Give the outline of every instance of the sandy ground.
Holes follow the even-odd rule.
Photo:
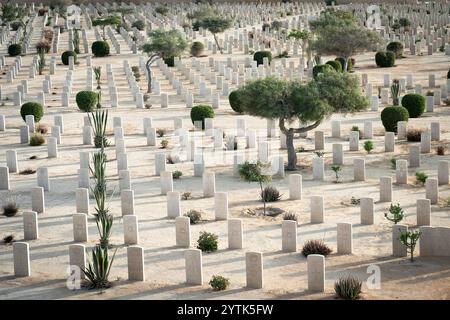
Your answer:
[[[225,161],[220,166],[208,160],[207,167],[216,173],[216,191],[228,191],[230,216],[243,219],[245,244],[242,250],[227,250],[227,222],[213,222],[214,198],[202,198],[202,179],[193,177],[193,162],[168,165],[169,170],[181,170],[184,176],[174,183],[174,191],[192,191],[193,199],[181,202],[182,212],[192,209],[204,210],[206,221],[191,227],[193,246],[201,230],[219,234],[219,251],[203,255],[204,280],[206,284],[214,273],[231,278],[231,289],[214,294],[207,286],[188,286],[184,284],[185,278],[183,249],[175,247],[175,228],[173,220],[166,219],[166,198],[160,194],[159,177],[154,176],[154,153],[160,149],[147,146],[142,126],[142,117],[152,117],[157,128],[167,128],[172,145],[178,140],[173,136],[173,118],[182,117],[186,128],[193,128],[189,118],[189,111],[160,72],[155,72],[162,83],[162,92],[170,92],[169,109],[159,109],[159,100],[152,96],[153,108],[136,110],[122,67],[122,61],[127,58],[131,65],[138,65],[138,56],[131,54],[120,35],[116,35],[121,42],[123,53],[106,58],[93,58],[93,65],[105,68],[107,63],[112,63],[119,94],[120,108],[110,110],[109,131],[112,135],[112,116],[122,116],[135,199],[136,214],[139,218],[140,243],[145,249],[146,283],[127,282],[126,248],[123,244],[123,225],[120,216],[120,199],[116,194],[110,204],[111,211],[116,217],[111,241],[118,252],[111,274],[113,287],[103,292],[85,290],[71,291],[65,287],[66,271],[68,264],[68,247],[72,242],[72,215],[75,211],[75,192],[80,151],[92,151],[96,149],[82,145],[81,129],[84,115],[78,111],[74,99],[76,92],[85,88],[86,66],[85,55],[81,53],[74,77],[73,93],[70,108],[60,107],[60,97],[67,67],[58,64],[56,76],[52,76],[54,95],[47,95],[46,109],[42,124],[53,125],[53,115],[63,114],[65,128],[57,159],[47,159],[46,146],[32,147],[19,144],[19,126],[24,123],[18,114],[19,106],[12,106],[12,94],[21,79],[27,79],[32,55],[23,56],[24,66],[14,84],[6,84],[5,74],[0,80],[3,89],[11,98],[0,109],[0,114],[7,115],[7,132],[0,132],[0,163],[5,163],[5,150],[17,149],[20,170],[45,166],[49,168],[51,191],[45,193],[46,212],[39,215],[40,239],[30,242],[32,278],[13,278],[12,246],[0,244],[0,299],[264,299],[334,299],[333,283],[340,275],[352,273],[364,280],[368,277],[367,266],[375,264],[381,268],[381,289],[369,291],[364,283],[363,299],[450,299],[450,258],[417,258],[413,264],[405,258],[398,259],[391,256],[391,222],[385,220],[383,215],[389,204],[376,202],[375,207],[375,225],[360,225],[358,207],[350,204],[351,197],[373,196],[378,202],[378,182],[380,176],[396,176],[388,161],[393,157],[407,159],[409,142],[397,142],[395,153],[384,153],[383,131],[378,112],[364,112],[353,115],[335,115],[317,128],[326,132],[326,182],[313,181],[310,164],[314,154],[313,132],[308,133],[308,139],[296,139],[296,147],[303,146],[307,151],[299,154],[300,173],[303,177],[303,200],[288,200],[287,176],[283,179],[274,179],[273,183],[283,194],[283,199],[272,206],[297,213],[299,217],[298,243],[300,247],[307,239],[322,239],[336,251],[336,222],[353,223],[354,255],[333,254],[326,258],[326,293],[316,294],[307,291],[306,260],[300,253],[282,253],[281,248],[281,217],[271,218],[254,217],[244,213],[245,209],[260,207],[258,184],[244,182],[233,176],[232,165],[234,151],[228,151]],[[368,73],[370,82],[382,86],[383,73],[391,73],[391,79],[413,73],[415,83],[422,83],[426,93],[429,73],[436,74],[437,84],[442,85],[450,63],[450,57],[439,53],[432,56],[414,56],[399,60],[394,69],[376,69],[372,53],[356,57],[356,74]],[[409,170],[410,182],[407,186],[394,186],[394,202],[400,203],[406,212],[406,225],[416,226],[415,201],[425,196],[424,188],[414,184],[415,170]],[[245,288],[245,251],[264,252],[264,290],[249,290]],[[357,124],[362,130],[364,121],[373,120],[375,151],[367,156],[360,143],[360,152],[349,152],[347,139],[350,128]],[[449,146],[450,107],[440,106],[434,112],[408,122],[411,127],[428,128],[431,121],[441,121],[442,143]],[[12,194],[19,197],[21,212],[31,209],[30,188],[36,185],[36,175],[11,174]],[[443,205],[450,196],[449,186],[439,186],[441,204],[432,206],[432,226],[450,226],[449,208]],[[341,184],[333,183],[333,173],[330,168],[332,142],[342,142],[346,151]],[[309,197],[316,194],[325,195],[325,224],[309,224]],[[0,237],[13,233],[17,241],[23,239],[22,218],[20,214],[12,218],[0,217]],[[236,117],[223,97],[221,109],[216,110],[215,126],[230,130],[236,129]],[[450,155],[436,156],[434,148],[438,143],[433,142],[432,154],[422,155],[421,170],[436,178],[438,160],[450,160]],[[353,161],[355,157],[365,157],[367,181],[353,182]],[[111,188],[118,185],[114,147],[107,149],[108,159],[107,171]],[[342,119],[342,139],[331,139],[331,119]],[[31,100],[42,88],[43,75],[29,81]],[[266,120],[244,116],[248,127],[265,130]],[[94,246],[97,238],[96,222],[90,217],[88,247]],[[271,154],[286,153],[279,148],[279,139],[274,137],[271,141]],[[68,34],[61,35],[60,51],[67,47]],[[256,150],[245,150],[246,159],[256,159]],[[212,139],[208,138],[204,141],[205,150],[211,150]],[[232,58],[244,61],[245,56],[238,52]],[[109,106],[108,94],[104,94],[103,106]],[[92,31],[88,31],[89,42],[96,40]],[[8,68],[14,59],[6,57]],[[33,155],[39,156],[35,161],[27,159]],[[226,60],[227,54],[215,58]],[[107,82],[104,74],[103,83],[106,90]],[[91,213],[95,202],[91,199]],[[35,30],[34,42],[39,37]]]

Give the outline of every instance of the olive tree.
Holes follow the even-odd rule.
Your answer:
[[[308,60],[310,60],[310,48],[309,44],[311,40],[311,33],[307,30],[301,30],[293,29],[288,33],[288,38],[292,38],[302,42],[301,43],[300,45],[302,50],[302,61],[304,58],[304,54],[308,49]]]
[[[336,112],[353,112],[366,109],[369,104],[368,99],[363,96],[360,91],[357,78],[349,74],[341,74],[333,71],[319,74],[317,78],[305,84],[298,81],[287,81],[272,77],[257,80],[249,82],[237,90],[241,109],[246,114],[267,119],[278,120],[278,124],[281,131],[286,137],[288,160],[287,170],[297,170],[297,157],[294,145],[294,138],[295,134],[305,133],[316,128],[328,117]],[[299,121],[300,126],[295,126],[295,121]]]
[[[231,20],[217,15],[218,16],[207,16],[198,21],[199,23],[199,27],[206,29],[212,33],[217,46],[221,54],[222,53],[223,53],[217,39],[217,33],[221,33],[228,29],[232,26],[232,22]]]
[[[348,59],[353,56],[360,53],[371,50],[376,50],[378,45],[382,43],[381,37],[377,32],[352,24],[347,25],[331,26],[324,27],[317,36],[317,38],[312,45],[313,49],[320,55],[335,55],[344,59],[343,71],[347,72]]]
[[[126,15],[130,14],[134,12],[134,9],[130,7],[125,7],[125,6],[123,7],[119,7],[113,10],[113,12],[119,13],[121,15],[122,23],[125,24],[125,15]]]
[[[23,19],[27,14],[27,9],[23,7],[16,7],[16,5],[8,0],[9,1],[4,1],[6,2],[1,5],[1,14],[0,16],[2,25],[6,25],[6,24],[11,22],[16,21],[20,22],[22,26],[24,26]]]
[[[175,30],[166,31],[159,29],[148,32],[148,34],[150,41],[142,46],[142,50],[149,56],[149,58],[146,63],[146,67],[148,74],[148,85],[147,92],[151,94],[152,81],[150,68],[153,63],[160,58],[165,59],[172,57],[181,55],[186,49],[188,45],[187,42],[180,31]]]
[[[121,17],[117,16],[110,16],[108,17],[97,19],[92,20],[92,25],[95,26],[101,26],[103,35],[102,34],[103,40],[106,40],[105,27],[109,25],[116,25],[114,26],[120,25],[122,21]]]

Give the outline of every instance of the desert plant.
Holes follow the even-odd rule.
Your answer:
[[[163,139],[160,144],[162,146],[159,148],[164,149],[166,149],[167,148],[169,144],[169,140],[165,139]]]
[[[266,202],[275,202],[280,200],[282,196],[279,192],[276,187],[270,186],[266,186],[263,190],[260,195],[262,200]]]
[[[183,175],[181,171],[177,170],[172,173],[173,179],[178,179]]]
[[[22,52],[22,46],[19,44],[10,44],[8,48],[8,54],[12,57],[20,55]]]
[[[183,192],[181,196],[183,200],[188,200],[192,198],[192,196],[191,192]]]
[[[404,107],[408,110],[409,116],[411,118],[418,118],[424,113],[426,105],[426,101],[424,96],[420,94],[414,93],[409,93],[402,97],[401,105]]]
[[[229,279],[219,275],[213,275],[210,281],[209,280],[209,285],[216,291],[220,291],[224,290],[228,287],[230,283]]]
[[[247,161],[239,166],[239,174],[242,179],[248,182],[258,182],[260,186],[261,194],[263,193],[263,184],[269,182],[271,179],[271,175],[265,173],[264,170],[270,165],[264,164],[260,162],[252,163]],[[266,213],[266,204],[265,197],[262,198],[264,205],[264,216]]]
[[[48,126],[44,124],[40,123],[38,123],[35,128],[35,132],[38,133],[43,134],[47,134],[48,132]]]
[[[3,238],[3,243],[6,244],[10,244],[14,242],[14,235],[10,234],[11,235],[8,235],[4,237]]]
[[[95,57],[104,57],[109,55],[110,53],[110,48],[108,42],[104,41],[96,41],[92,43],[91,50]]]
[[[201,56],[203,53],[204,49],[204,45],[202,42],[198,41],[194,41],[191,46],[191,47],[190,51],[192,56],[197,57]]]
[[[201,250],[203,252],[212,252],[217,250],[218,248],[218,236],[212,233],[206,232],[200,232],[200,235],[198,240],[197,241],[197,248]]]
[[[185,214],[183,215],[190,218],[190,224],[197,224],[201,222],[202,220],[202,215],[201,211],[196,210],[192,209]]]
[[[401,208],[400,204],[396,204],[396,205],[391,204],[388,212],[385,213],[385,218],[390,221],[394,222],[394,224],[396,224],[401,221],[402,221],[404,217],[404,213],[402,208]]]
[[[428,179],[428,175],[426,173],[419,171],[418,170],[415,174],[417,183],[421,183],[419,184],[424,185],[427,179]]]
[[[131,26],[139,30],[140,31],[144,30],[145,28],[145,22],[142,20],[137,20],[133,22]]]
[[[97,89],[100,90],[101,88],[101,66],[97,66],[93,68],[94,73],[97,84]]]
[[[39,146],[45,143],[45,139],[43,135],[39,133],[34,133],[36,134],[32,134],[30,138],[30,146]]]
[[[356,197],[352,196],[350,201],[352,205],[360,205],[360,199],[358,198],[354,198]]]
[[[439,145],[441,146],[437,146],[436,149],[436,154],[441,156],[444,155],[445,155],[445,146],[443,145]]]
[[[285,212],[283,216],[283,220],[285,220],[298,221],[298,217],[297,214],[296,214],[292,212]]]
[[[15,216],[18,212],[19,211],[19,207],[15,200],[9,199],[11,200],[4,201],[4,203],[2,205],[3,215],[7,217],[11,217]]]
[[[213,108],[209,105],[196,105],[191,109],[190,114],[191,120],[194,125],[195,125],[197,121],[201,121],[202,126],[201,129],[204,130],[205,126],[205,121],[203,121],[207,118],[214,118],[215,114]]]
[[[409,230],[404,232],[400,232],[399,241],[405,246],[406,246],[407,250],[410,254],[410,261],[413,262],[414,260],[414,251],[417,243],[422,233],[418,230]]]
[[[420,129],[408,129],[407,132],[407,141],[412,142],[420,142],[421,140],[421,136],[424,131]]]
[[[95,246],[92,251],[92,257],[88,263],[88,267],[82,270],[86,277],[87,282],[89,288],[107,288],[110,284],[108,279],[117,249],[114,253],[110,261],[109,259],[108,248],[103,248],[99,246]]]
[[[162,128],[156,130],[156,135],[157,133],[158,137],[164,137],[165,133],[166,135],[166,130],[164,129],[160,129]]]
[[[374,149],[373,142],[371,140],[368,140],[364,142],[364,148],[368,154],[369,153],[373,150],[373,147]]]
[[[338,297],[347,300],[354,300],[358,299],[361,293],[362,282],[357,278],[349,275],[344,277],[340,277],[334,284],[334,290]]]
[[[390,87],[391,95],[393,100],[393,104],[394,106],[398,106],[399,104],[399,97],[400,87],[400,83],[398,79],[394,79]]]
[[[77,60],[77,54],[73,51],[64,51],[61,56],[61,60],[64,65],[69,65],[69,57],[73,56],[74,62],[75,64]]]
[[[397,132],[397,123],[400,121],[408,121],[409,117],[409,115],[408,111],[404,107],[398,106],[387,106],[389,107],[385,107],[381,113],[381,117],[382,123],[384,127],[387,132]]]
[[[34,116],[34,120],[35,122],[39,122],[42,118],[44,114],[43,106],[39,103],[35,102],[27,102],[22,105],[20,110],[20,114],[23,120],[26,121],[26,116],[28,115],[32,115]]]
[[[324,240],[309,240],[303,245],[302,250],[302,254],[306,257],[310,254],[318,254],[326,256],[330,254],[333,250],[327,246],[323,241]]]
[[[395,158],[391,158],[389,162],[390,162],[391,169],[396,169],[396,160]]]
[[[21,175],[28,175],[36,173],[36,170],[29,168],[22,170],[18,173]]]
[[[337,184],[340,180],[340,172],[342,171],[342,167],[338,165],[334,165],[330,167],[335,174],[335,181]]]
[[[92,112],[96,106],[98,101],[98,95],[96,92],[92,91],[81,91],[76,94],[76,102],[79,109],[85,112]]]
[[[268,63],[270,64],[272,59],[272,55],[270,51],[258,51],[254,53],[253,60],[257,62],[257,65],[262,65],[264,60],[264,58],[266,58],[268,59]]]
[[[45,52],[43,51],[39,51],[38,54],[39,58],[37,63],[38,69],[38,74],[41,75],[42,75],[46,64],[45,57]]]
[[[315,153],[317,157],[323,157],[324,156],[324,152],[322,151],[316,151],[313,153]]]
[[[79,34],[78,29],[74,29],[73,35],[73,39],[72,44],[73,42],[74,52],[77,54],[81,53],[80,52],[80,38]]]
[[[109,143],[106,137],[106,130],[108,119],[108,110],[104,110],[102,111],[97,111],[89,115],[89,121],[93,131],[94,137],[94,144],[96,148],[100,148],[109,146]]]

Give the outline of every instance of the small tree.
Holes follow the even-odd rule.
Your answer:
[[[417,242],[419,239],[422,233],[418,230],[413,230],[415,231],[409,231],[401,232],[399,238],[400,242],[405,246],[407,247],[407,250],[410,254],[410,261],[413,262],[414,260],[414,252]]]
[[[373,146],[373,142],[370,140],[366,141],[365,141],[364,145],[364,149],[368,152],[366,153],[371,153],[371,151],[372,151],[374,147]]]
[[[304,52],[308,50],[308,60],[310,60],[310,46],[309,46],[311,38],[311,33],[307,30],[302,30],[292,29],[288,35],[288,38],[293,38],[297,40],[301,40],[301,44],[300,44],[302,51],[302,60],[304,60]]]
[[[134,9],[130,7],[122,6],[119,7],[113,10],[113,12],[119,13],[121,16],[122,23],[125,24],[125,15],[134,13]]]
[[[357,25],[349,24],[351,25],[329,26],[322,29],[319,34],[316,41],[314,41],[312,47],[319,55],[335,55],[344,59],[343,72],[347,72],[348,61],[350,57],[366,51],[375,49],[381,42],[381,38],[378,33]]]
[[[207,16],[199,20],[199,26],[205,29],[206,29],[212,33],[217,46],[221,54],[223,53],[222,49],[219,44],[218,41],[217,37],[217,33],[221,33],[228,29],[232,26],[232,22],[230,19],[224,18],[220,16]]]
[[[23,27],[26,25],[23,23],[23,19],[27,14],[27,9],[23,7],[16,6],[13,0],[13,3],[10,3],[10,0],[5,1],[1,6],[1,14],[0,16],[2,24],[5,25],[14,21],[18,21],[21,25]]]
[[[92,25],[95,26],[101,26],[103,35],[102,34],[103,40],[107,41],[106,40],[105,27],[109,25],[113,25],[117,26],[121,24],[122,20],[121,17],[117,16],[109,16],[109,17],[92,20]]]
[[[264,170],[268,168],[269,164],[264,164],[260,162],[252,163],[247,161],[239,167],[239,174],[242,179],[248,182],[258,182],[261,190],[261,194],[263,194],[263,184],[271,181],[271,175],[265,174]],[[266,213],[266,201],[265,197],[262,197],[263,202],[264,206],[263,208],[264,216]]]
[[[150,42],[143,45],[142,48],[143,51],[148,54],[149,58],[146,63],[146,67],[148,75],[148,84],[147,93],[151,93],[152,91],[151,65],[158,59],[166,59],[172,57],[181,55],[185,51],[188,46],[187,42],[179,30],[174,30],[167,31],[161,30],[153,30],[148,33],[150,40]]]
[[[399,204],[394,205],[392,204],[391,204],[388,212],[385,213],[385,218],[389,220],[390,221],[394,222],[394,224],[396,224],[402,220],[403,220],[404,216],[403,210]]]
[[[342,167],[338,165],[335,165],[331,166],[332,171],[334,171],[335,175],[335,182],[338,183],[340,179],[340,172],[342,171]]]

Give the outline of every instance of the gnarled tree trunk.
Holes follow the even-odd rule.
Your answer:
[[[152,84],[151,69],[150,69],[153,62],[157,60],[159,57],[159,55],[158,54],[154,54],[147,60],[146,64],[146,68],[148,75],[148,84],[147,93],[151,93],[152,91]]]

